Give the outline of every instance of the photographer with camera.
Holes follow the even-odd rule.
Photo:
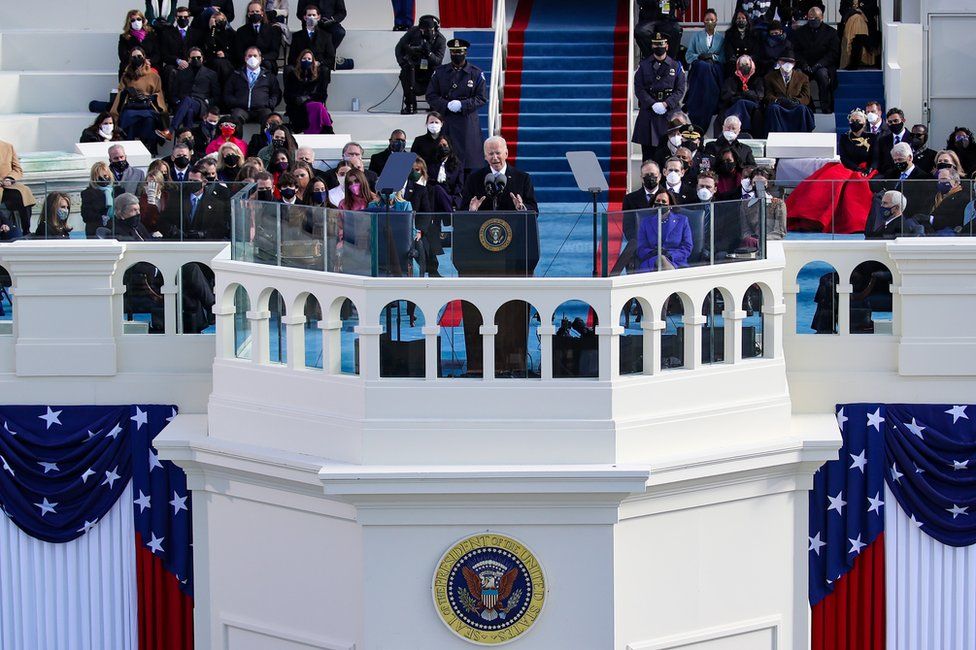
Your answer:
[[[401,68],[400,79],[403,90],[403,107],[400,114],[413,114],[417,112],[416,98],[417,94],[425,93],[434,71],[443,61],[446,51],[446,39],[439,33],[439,20],[433,15],[425,15],[420,18],[418,26],[409,28],[397,44],[395,52],[397,61]]]

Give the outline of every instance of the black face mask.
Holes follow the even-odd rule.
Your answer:
[[[190,67],[194,69],[199,69],[202,67],[203,63],[202,59],[196,58],[192,58],[189,63]]]
[[[111,185],[112,181],[108,179],[100,179],[95,181],[95,185],[99,187],[107,187]]]
[[[741,30],[746,28],[747,24],[748,24],[746,20],[742,19],[739,19],[735,21],[735,23],[736,27]]]
[[[807,23],[810,27],[814,29],[818,29],[821,25],[823,20],[819,19],[810,19]]]
[[[200,192],[205,189],[207,182],[204,180],[193,182],[189,182],[188,184],[191,190],[194,194]]]
[[[450,57],[452,64],[459,67],[463,65],[466,59],[466,54],[455,54],[451,53]]]
[[[281,139],[276,139],[272,140],[272,146],[275,148],[285,148],[286,144],[285,140]]]
[[[745,65],[739,67],[739,70],[742,75],[747,76],[751,73],[752,69],[751,66]]]
[[[176,21],[177,25],[181,28],[185,28],[188,27],[189,23],[189,18],[187,17],[177,17]]]
[[[736,165],[735,161],[728,160],[722,162],[722,168],[727,172],[731,173],[735,171]]]
[[[287,171],[289,164],[287,161],[281,161],[274,163],[273,167],[275,171],[282,172]]]
[[[212,175],[208,175],[204,178],[206,178],[207,182],[215,182],[217,179],[216,173]]]
[[[143,66],[145,62],[145,58],[140,55],[132,56],[130,60],[133,68],[138,68]]]
[[[863,128],[864,124],[860,122],[854,121],[850,121],[849,124],[850,129],[852,132],[856,132]]]
[[[262,16],[259,14],[248,14],[248,20],[253,26],[262,22]]]
[[[667,48],[665,47],[658,46],[652,48],[652,53],[657,56],[661,56],[667,53]]]
[[[899,123],[895,124],[889,124],[889,129],[893,134],[898,135],[903,131],[904,127],[904,123]]]
[[[297,189],[293,188],[282,188],[280,191],[282,198],[290,200],[295,197],[297,193]]]
[[[912,133],[916,148],[920,149],[924,147],[927,143],[927,133]]]
[[[255,195],[257,200],[264,201],[272,201],[274,197],[273,194],[273,190],[269,189],[258,189]]]
[[[940,162],[936,165],[936,169],[953,169],[955,168],[953,164],[948,162]]]
[[[894,162],[894,169],[899,172],[905,172],[908,168],[910,164],[906,161],[902,161],[898,162]]]
[[[110,163],[110,168],[116,173],[120,174],[129,168],[129,164],[126,159],[119,161]]]
[[[188,166],[190,161],[189,157],[185,156],[178,156],[173,159],[173,161],[178,168],[184,168]]]
[[[682,140],[682,146],[688,149],[693,152],[697,150],[698,146],[698,142],[691,140]]]
[[[651,191],[655,190],[658,186],[660,181],[659,177],[649,174],[642,177],[643,186],[647,191]]]
[[[227,26],[227,22],[223,20],[220,20],[215,22],[214,27],[219,30],[224,30]]]
[[[240,159],[239,155],[234,154],[224,155],[223,160],[226,166],[231,167],[235,167],[239,165]]]
[[[441,145],[439,148],[439,151],[442,156],[446,158],[446,157],[450,155],[451,151],[450,147]]]
[[[401,152],[405,150],[405,140],[396,139],[391,141],[389,147],[392,152]]]

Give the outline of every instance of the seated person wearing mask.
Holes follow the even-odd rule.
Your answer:
[[[324,74],[329,75],[331,70],[335,68],[336,58],[335,46],[331,34],[328,30],[328,24],[323,22],[318,5],[310,4],[305,9],[303,20],[303,28],[292,33],[289,49],[289,65],[294,66],[299,65],[299,56],[306,50],[311,51],[315,59],[320,63]]]
[[[902,194],[907,202],[906,216],[927,213],[934,202],[936,180],[914,165],[913,155],[911,146],[906,142],[901,142],[893,147],[891,151],[892,167],[891,171],[883,176],[879,175],[869,182],[874,193],[891,190],[897,190]],[[869,223],[865,228],[865,232],[877,230],[877,223],[873,226]],[[872,221],[869,215],[868,222]]]
[[[190,170],[188,180],[184,185],[181,200],[170,201],[162,215],[162,226],[166,237],[184,240],[215,240],[222,241],[230,238],[230,194],[227,188],[217,183],[211,183],[206,180],[205,171],[201,165]]]
[[[668,158],[676,155],[677,150],[682,144],[683,139],[682,130],[686,125],[690,125],[690,121],[687,115],[679,111],[675,111],[671,116],[668,123],[668,129],[666,133],[666,138],[662,139],[661,143],[654,152],[653,159],[662,169]]]
[[[140,169],[134,168],[129,165],[124,147],[121,145],[113,145],[108,149],[109,163],[109,167],[112,172],[117,188],[117,193],[126,193],[135,194],[138,190],[140,184],[145,178],[145,173]]]
[[[741,232],[738,212],[739,202],[714,204],[717,196],[718,177],[713,171],[705,171],[698,176],[697,197],[699,203],[694,205],[693,209],[704,209],[702,236],[702,248],[699,263],[705,265],[725,260],[728,254],[736,248],[741,240],[740,233]]]
[[[296,17],[302,20],[309,6],[317,6],[321,17],[320,23],[332,38],[333,45],[337,50],[343,40],[346,32],[341,23],[348,16],[344,0],[299,0],[297,6]]]
[[[281,100],[282,94],[276,75],[272,74],[261,66],[262,56],[261,51],[256,45],[245,50],[245,67],[234,72],[227,81],[224,93],[224,107],[230,110],[232,115],[243,123],[250,122],[264,125]]]
[[[762,234],[760,226],[761,201],[765,201],[765,236],[767,241],[784,239],[786,233],[787,213],[786,205],[782,199],[773,196],[770,190],[772,171],[769,167],[762,166],[752,169],[748,177],[742,179],[740,208],[740,247],[758,250]]]
[[[226,116],[219,119],[219,131],[215,137],[208,143],[205,150],[207,155],[217,152],[227,143],[234,144],[245,156],[248,152],[247,146],[237,135],[240,129],[236,118],[231,116]]]
[[[368,183],[370,190],[374,190],[378,175],[371,171],[365,169],[363,161],[363,148],[358,142],[349,142],[343,147],[342,154],[343,160],[349,163],[350,167],[363,172]],[[330,189],[340,185],[335,170],[331,170],[325,174],[325,179]]]
[[[192,47],[188,53],[188,63],[186,67],[179,69],[175,76],[175,83],[172,95],[177,107],[172,122],[172,129],[192,128],[198,125],[206,115],[209,106],[217,103],[220,96],[220,88],[217,75],[214,71],[203,66],[203,56],[200,48]]]
[[[637,238],[639,211],[648,209],[654,204],[654,198],[661,186],[661,172],[656,162],[646,160],[641,167],[642,187],[625,195],[622,207],[623,213],[622,218],[621,231],[626,242],[611,270],[611,275],[619,275],[625,269],[632,273],[636,267]],[[611,225],[611,233],[616,229]]]
[[[171,168],[171,180],[177,183],[181,183],[189,179],[189,174],[191,170],[192,152],[190,148],[186,143],[178,142],[174,147],[170,158]]]
[[[70,213],[70,200],[67,194],[60,192],[51,192],[46,196],[37,227],[32,238],[41,239],[65,239],[70,237],[71,228],[67,223]]]
[[[932,206],[927,215],[919,215],[917,218],[927,229],[939,234],[952,235],[962,233],[967,234],[971,232],[971,227],[967,228],[965,222],[965,214],[967,206],[970,202],[970,196],[961,185],[961,177],[958,171],[951,169],[939,169],[937,176],[937,186],[938,190]]]
[[[727,116],[724,121],[722,127],[722,135],[717,139],[707,144],[704,150],[705,155],[716,157],[724,150],[732,150],[742,166],[755,166],[756,162],[751,147],[738,140],[742,127],[740,119],[735,116]]]
[[[85,225],[86,238],[96,238],[98,228],[107,227],[114,214],[114,197],[112,173],[105,162],[95,162],[90,171],[90,184],[81,191],[81,215]]]
[[[892,108],[887,112],[886,119],[887,131],[878,135],[875,140],[872,151],[873,159],[873,168],[878,169],[880,175],[885,176],[891,175],[893,171],[893,161],[891,156],[894,146],[901,142],[913,143],[912,137],[905,127],[905,114],[900,108]]]
[[[168,110],[163,93],[162,81],[159,76],[151,67],[149,62],[141,48],[133,48],[130,60],[123,73],[110,112],[118,122],[120,128],[132,137],[139,139],[154,156],[157,152],[159,141],[171,139],[172,135],[168,128]]]
[[[809,78],[802,72],[795,69],[796,59],[788,48],[778,59],[779,68],[771,71],[764,78],[766,113],[766,127],[769,132],[813,132],[815,125],[814,117],[809,107],[811,102]]]
[[[695,203],[697,200],[695,193],[697,188],[697,182],[690,182],[686,177],[684,160],[676,156],[672,156],[665,162],[663,179],[664,183],[663,188],[672,194],[679,204]]]
[[[276,112],[271,112],[266,120],[263,128],[253,134],[247,144],[247,150],[251,155],[255,155],[265,147],[271,145],[274,131],[283,124],[283,118],[281,114]]]
[[[637,250],[638,268],[640,272],[675,269],[687,266],[688,260],[693,248],[692,236],[688,218],[671,210],[675,203],[673,197],[666,191],[661,190],[655,195],[652,205],[656,212],[642,215],[639,228]],[[660,229],[660,240],[658,235]]]
[[[720,98],[720,107],[715,129],[717,132],[720,124],[724,128],[729,117],[736,117],[739,121],[739,129],[762,131],[762,115],[761,106],[765,92],[764,79],[757,71],[755,63],[750,55],[741,55],[737,61],[734,73],[723,82]]]
[[[284,73],[284,96],[287,114],[293,130],[298,133],[316,134],[333,132],[331,116],[327,110],[326,105],[331,74],[330,69],[316,59],[312,51],[306,49],[300,52],[294,67],[286,66]]]
[[[837,72],[840,56],[840,42],[836,28],[823,23],[823,11],[814,5],[807,13],[807,22],[793,31],[792,40],[799,68],[817,83],[819,99],[822,112],[826,114],[832,113],[834,109],[833,88],[836,82]]]
[[[263,2],[253,1],[247,4],[247,25],[240,26],[235,35],[235,53],[234,61],[237,66],[247,63],[250,56],[250,49],[257,48],[259,56],[259,65],[263,62],[265,68],[273,75],[277,75],[277,60],[281,49],[282,35],[281,31],[270,24],[264,12]]]
[[[158,232],[150,234],[141,221],[139,199],[133,194],[126,192],[115,198],[114,205],[114,220],[108,225],[111,230],[109,237],[122,241],[146,241],[156,238],[161,238],[162,234]]]
[[[906,199],[902,193],[891,189],[883,194],[877,217],[874,221],[869,223],[865,230],[865,237],[869,239],[881,238],[888,239],[894,239],[904,234],[913,234],[914,228],[904,216],[908,203]],[[909,228],[907,233],[903,229]]]
[[[382,151],[375,154],[371,157],[368,170],[380,176],[389,158],[392,153],[405,151],[406,145],[406,135],[403,130],[397,129],[390,134],[388,147]]]
[[[105,111],[98,115],[93,123],[82,131],[79,141],[81,143],[118,141],[127,140],[128,138],[122,130],[116,127],[115,120],[109,112]]]

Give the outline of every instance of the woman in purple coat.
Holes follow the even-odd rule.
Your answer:
[[[653,205],[657,209],[656,213],[642,214],[638,234],[637,255],[640,271],[651,271],[685,267],[693,247],[691,230],[687,218],[668,209],[678,204],[676,199],[669,191],[659,191],[654,198]],[[658,257],[658,224],[660,218],[661,252],[660,267]]]

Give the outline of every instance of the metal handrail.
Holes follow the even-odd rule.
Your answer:
[[[492,81],[489,102],[488,127],[491,135],[499,135],[501,130],[501,103],[504,86],[504,72],[503,68],[507,51],[508,36],[507,23],[507,16],[505,0],[495,0],[495,13],[493,21],[494,32],[493,51],[491,69]]]
[[[632,156],[634,152],[634,146],[632,139],[635,123],[633,116],[635,95],[634,79],[635,41],[634,37],[636,9],[635,0],[630,0],[628,23],[629,23],[627,64],[628,68],[627,87],[627,108],[626,118],[627,130],[626,135],[627,139],[626,172],[626,180],[627,186],[625,191],[629,192],[633,184]]]

